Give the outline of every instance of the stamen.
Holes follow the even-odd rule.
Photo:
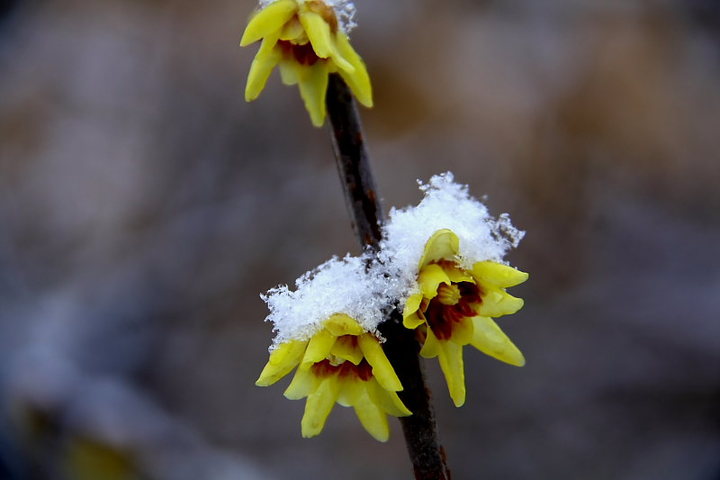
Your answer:
[[[444,283],[438,287],[437,294],[438,301],[444,305],[454,305],[458,303],[461,297],[461,292],[457,285],[454,284],[448,285]]]

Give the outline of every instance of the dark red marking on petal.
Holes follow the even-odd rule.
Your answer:
[[[357,366],[348,361],[346,361],[338,365],[333,365],[329,360],[325,359],[320,362],[313,364],[311,368],[313,374],[319,378],[326,378],[335,375],[342,378],[357,378],[363,381],[369,381],[372,377],[372,368],[365,358]]]
[[[278,40],[277,44],[282,50],[286,56],[291,56],[298,63],[302,65],[311,66],[320,60],[313,49],[310,42],[301,45],[293,43],[294,42],[283,40]]]

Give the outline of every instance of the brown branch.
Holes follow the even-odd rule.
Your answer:
[[[366,149],[359,116],[349,88],[338,74],[331,74],[326,100],[329,119],[331,124],[334,150],[341,181],[344,187],[346,202],[355,231],[362,246],[377,250],[381,239],[382,211],[377,195]],[[400,313],[396,309],[380,327],[381,332],[386,339],[384,349],[405,389],[397,394],[414,415],[400,418],[409,454],[417,480],[450,480],[450,474],[443,449],[439,443],[434,415],[418,354],[419,346],[413,331],[403,327]]]

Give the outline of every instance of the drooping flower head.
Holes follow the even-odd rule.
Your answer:
[[[469,344],[491,356],[516,366],[525,365],[523,355],[495,323],[493,318],[514,313],[522,307],[523,301],[507,293],[505,289],[525,281],[528,275],[502,263],[502,258],[508,249],[517,245],[523,234],[513,227],[506,215],[494,220],[483,204],[469,196],[466,186],[455,184],[451,174],[432,177],[429,185],[423,186],[425,197],[419,206],[391,212],[391,219],[386,227],[383,256],[400,280],[398,297],[403,300],[403,324],[410,329],[415,329],[422,344],[421,355],[428,358],[438,357],[454,403],[460,407],[465,401],[463,346]]]
[[[427,358],[439,357],[440,365],[445,376],[450,394],[456,406],[461,406],[465,400],[465,389],[463,359],[463,346],[469,344],[486,354],[515,366],[523,366],[525,362],[523,355],[491,318],[514,313],[523,306],[523,301],[507,293],[505,289],[526,281],[528,275],[506,265],[490,261],[475,262],[470,270],[462,267],[458,261],[460,250],[458,237],[452,231],[446,229],[435,232],[428,241],[419,267],[418,282],[419,291],[408,297],[403,312],[403,325],[410,329],[417,329],[423,344],[420,354]]]
[[[250,68],[245,94],[246,101],[251,101],[259,96],[275,66],[279,67],[283,82],[287,85],[298,85],[301,96],[315,126],[321,126],[324,122],[326,111],[325,100],[329,74],[338,72],[361,104],[372,107],[372,93],[370,81],[363,61],[350,44],[347,34],[352,25],[352,4],[338,0],[276,0],[261,6],[251,19],[239,44],[245,46],[262,39],[262,44]]]
[[[323,429],[327,418],[336,403],[346,407],[353,407],[358,418],[366,430],[379,441],[386,441],[389,437],[388,414],[395,416],[406,416],[411,414],[399,398],[396,392],[403,389],[376,336],[367,332],[351,317],[340,313],[332,316],[323,323],[323,328],[308,341],[293,340],[279,345],[272,353],[256,384],[260,386],[271,385],[297,367],[294,378],[283,394],[289,399],[300,399],[307,398],[305,410],[301,423],[302,435],[307,438],[318,435]]]
[[[296,368],[295,376],[284,394],[289,399],[308,398],[301,424],[303,438],[320,434],[335,403],[348,407],[353,407],[364,428],[377,440],[386,441],[390,434],[386,415],[403,416],[412,414],[395,393],[402,390],[402,386],[383,350],[376,330],[377,324],[381,321],[383,308],[387,301],[380,293],[376,294],[377,286],[370,275],[365,273],[365,261],[358,258],[347,257],[342,260],[334,259],[321,266],[318,270],[300,278],[294,292],[284,286],[270,291],[264,298],[272,311],[268,318],[274,323],[277,333],[275,346],[256,384],[260,386],[270,386]]]

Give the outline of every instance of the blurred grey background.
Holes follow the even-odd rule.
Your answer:
[[[350,409],[335,408],[321,437],[303,441],[299,424],[304,404],[282,398],[285,383],[263,390],[252,385],[266,359],[272,332],[259,293],[295,277],[335,254],[358,253],[338,183],[327,130],[312,128],[295,88],[284,88],[275,74],[256,103],[243,102],[244,79],[256,49],[236,46],[254,4],[251,0],[202,2],[183,0],[3,0],[0,9],[0,478],[13,480],[358,479],[410,479],[411,473],[398,423],[388,444],[379,444],[364,432]],[[427,362],[442,437],[456,479],[719,480],[720,469],[720,7],[713,1],[357,0],[359,23],[351,38],[367,64],[374,83],[376,108],[361,111],[385,208],[418,202],[415,181],[449,169],[478,196],[485,195],[493,213],[507,212],[529,234],[509,260],[532,275],[529,282],[512,290],[526,300],[526,308],[500,323],[528,357],[528,366],[518,370],[466,349],[468,401],[462,409],[452,407],[436,362]]]

